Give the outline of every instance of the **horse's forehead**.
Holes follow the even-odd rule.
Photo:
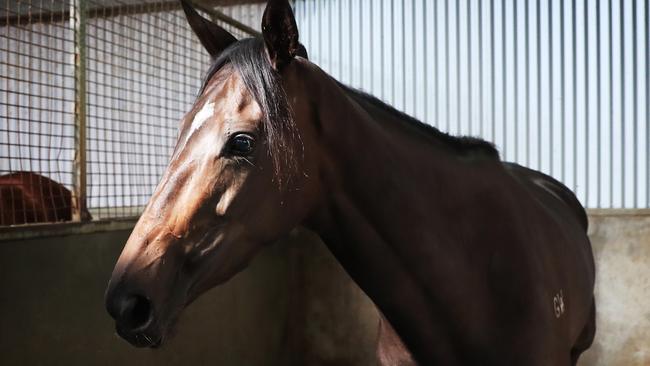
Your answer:
[[[230,104],[234,102],[247,98],[247,92],[241,76],[229,66],[225,66],[207,81],[202,93],[197,100],[194,107],[194,111],[198,114],[204,104],[213,103],[219,106],[219,110],[223,110],[232,109]]]
[[[229,135],[240,131],[251,132],[257,129],[257,125],[262,119],[261,109],[246,87],[241,76],[230,65],[226,65],[211,77],[204,88],[202,93],[197,99],[190,112],[186,114],[181,124],[175,156],[181,154],[189,148],[193,151],[198,142],[208,138],[213,142],[212,146],[216,149]]]
[[[259,119],[261,116],[261,110],[246,86],[241,75],[229,65],[225,65],[223,69],[217,72],[207,83],[204,92],[198,99],[194,107],[194,114],[193,118],[203,110],[206,105],[213,105],[213,113],[216,115],[222,114],[225,119]]]
[[[202,94],[198,97],[189,113],[185,116],[182,127],[181,135],[188,137],[206,123],[210,121],[219,121],[224,122],[258,117],[255,112],[260,111],[251,95],[248,91],[241,77],[238,73],[233,71],[231,67],[225,67],[211,77],[204,87]]]

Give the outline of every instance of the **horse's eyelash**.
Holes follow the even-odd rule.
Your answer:
[[[235,156],[231,158],[238,164],[248,164],[253,167],[255,167],[255,164],[247,157],[239,156]]]

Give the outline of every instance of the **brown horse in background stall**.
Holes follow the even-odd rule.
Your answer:
[[[380,360],[386,365],[417,362],[422,365],[489,365],[574,366],[582,352],[590,346],[595,333],[594,265],[584,209],[570,190],[547,175],[502,160],[493,145],[480,139],[450,136],[399,112],[379,100],[342,85],[301,55],[297,28],[288,0],[270,0],[262,19],[263,39],[237,40],[225,30],[203,18],[184,0],[183,6],[191,26],[214,60],[194,105],[181,122],[179,137],[169,164],[117,262],[106,292],[106,305],[120,335],[137,347],[157,347],[164,342],[181,311],[202,293],[239,273],[262,247],[282,237],[299,224],[317,232],[340,263],[377,306],[387,321],[380,339]]]
[[[70,221],[72,217],[72,194],[65,186],[42,175],[32,172],[21,171],[0,176],[0,226],[36,223]],[[81,215],[84,220],[91,218],[90,213],[86,211]]]

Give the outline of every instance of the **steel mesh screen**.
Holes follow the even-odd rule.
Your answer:
[[[73,33],[62,14],[68,11],[70,4],[64,0],[7,1],[0,11],[0,225],[27,223],[39,221],[58,221],[70,219],[70,200],[64,198],[72,184],[72,164],[74,152],[74,75],[71,62],[74,47]],[[48,178],[62,185],[49,184]]]
[[[178,122],[192,103],[204,71],[209,63],[209,57],[203,50],[179,10],[167,11],[162,3],[146,3],[133,6],[117,1],[89,2],[89,5],[103,8],[99,17],[87,20],[87,59],[88,97],[87,101],[88,203],[91,213],[100,218],[138,215],[146,203],[166,164],[175,141]]]
[[[86,204],[93,219],[119,218],[138,215],[148,200],[166,165],[175,141],[178,122],[193,102],[210,60],[188,25],[177,1],[83,0],[85,31],[82,44],[85,51],[85,87],[86,177]],[[71,194],[74,190],[75,132],[75,91],[80,88],[75,82],[75,37],[79,32],[74,23],[71,1],[55,0],[8,1],[0,6],[0,189],[0,225],[72,220]],[[231,25],[217,21],[239,38],[250,35]],[[237,13],[248,21],[250,7],[242,7]]]

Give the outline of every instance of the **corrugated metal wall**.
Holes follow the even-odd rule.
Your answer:
[[[504,158],[551,174],[576,191],[581,201],[591,208],[650,208],[650,135],[649,49],[648,0],[351,0],[296,0],[295,6],[301,37],[313,61],[341,81],[370,92],[409,114],[452,134],[477,135],[496,143]]]

